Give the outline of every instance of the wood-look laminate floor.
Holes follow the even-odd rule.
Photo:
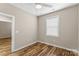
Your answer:
[[[11,52],[11,39],[9,38],[5,38],[7,39],[0,39],[0,56],[4,56],[10,54]]]
[[[77,56],[78,54],[74,52],[63,49],[56,47],[52,46],[42,43],[38,42],[34,44],[32,44],[32,45],[22,49],[15,52],[11,53],[11,42],[10,44],[11,40],[9,39],[5,39],[1,40],[0,38],[0,55],[3,56],[1,55],[8,56]]]

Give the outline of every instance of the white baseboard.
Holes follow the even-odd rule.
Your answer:
[[[46,44],[57,47],[64,49],[71,51],[78,53],[79,53],[79,51],[74,49],[71,49],[64,47],[53,44],[52,44],[45,42],[40,41],[36,41],[34,42],[29,44],[19,48],[13,50],[12,52],[14,52],[24,48],[29,46],[37,42],[43,43]]]
[[[13,50],[12,52],[14,52],[24,48],[36,43],[36,42],[37,41],[33,42],[21,47]]]
[[[37,41],[41,43],[42,43],[53,46],[58,47],[64,49],[71,51],[78,53],[79,53],[79,51],[74,49],[71,49],[64,47],[53,44],[47,43],[48,42]]]

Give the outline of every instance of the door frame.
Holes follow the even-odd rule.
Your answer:
[[[15,16],[11,15],[6,13],[0,12],[0,15],[3,15],[11,18],[11,22],[10,20],[11,26],[11,52],[14,52],[15,50]],[[5,19],[3,22],[7,22]],[[1,20],[0,19],[0,21],[1,21]]]

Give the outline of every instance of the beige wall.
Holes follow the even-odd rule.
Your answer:
[[[22,47],[34,42],[37,41],[37,28],[39,32],[38,33],[38,40],[44,42],[46,42],[52,44],[56,44],[56,45],[72,49],[77,49],[78,47],[78,36],[77,38],[78,34],[78,29],[77,25],[78,27],[77,23],[78,25],[77,20],[78,22],[77,17],[78,16],[77,13],[78,13],[77,10],[79,9],[77,9],[78,7],[77,6],[69,8],[67,8],[63,10],[61,10],[57,12],[52,13],[47,15],[41,16],[38,18],[38,22],[36,16],[31,15],[27,12],[25,12],[19,9],[8,4],[0,4],[0,12],[2,12],[13,15],[16,17],[16,29],[14,29],[19,31],[20,32],[16,34],[15,43],[14,48],[15,50]],[[49,37],[45,35],[46,28],[45,23],[46,18],[50,17],[51,16],[59,16],[60,18],[59,35],[60,33],[59,37]],[[37,26],[37,21],[38,23],[38,29]]]
[[[38,28],[39,34],[39,38],[38,36],[39,40],[40,41],[45,42],[50,44],[54,44],[59,46],[71,49],[76,49],[77,51],[78,45],[78,26],[77,28],[78,24],[77,26],[78,22],[77,24],[78,18],[77,19],[78,14],[77,16],[78,11],[77,13],[78,8],[77,10],[78,7],[76,6],[72,6],[74,7],[67,8],[53,13],[45,15],[39,17],[39,25],[38,23],[39,27],[39,30]],[[50,38],[50,36],[46,36],[45,31],[46,33],[46,23],[45,22],[48,17],[52,17],[53,16],[59,16],[59,37],[55,37],[51,36]]]
[[[15,45],[14,50],[15,50],[27,45],[36,41],[37,37],[37,20],[36,16],[34,16],[30,14],[27,12],[25,12],[19,9],[8,4],[0,4],[0,12],[2,12],[13,15],[14,17],[15,15],[16,20],[16,24],[15,25],[16,29],[14,29],[19,31],[20,32],[16,34],[16,37],[14,41],[16,42],[13,44],[15,44],[14,47]]]
[[[78,51],[79,49],[79,5],[78,7]]]
[[[9,22],[4,22],[0,21],[0,38],[6,38],[11,37],[11,23]]]

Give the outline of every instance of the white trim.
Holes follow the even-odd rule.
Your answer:
[[[38,42],[42,43],[53,46],[58,47],[64,49],[75,52],[79,54],[79,51],[74,49],[71,49],[60,46],[53,44],[52,44],[45,42],[40,41],[37,41],[33,42],[24,46],[17,49],[14,49],[13,52],[17,51],[24,48],[29,46]]]
[[[11,28],[12,26],[11,31],[12,31],[11,36],[12,37],[11,42],[11,50],[13,53],[15,45],[14,44],[15,40],[14,42],[15,38],[15,16],[11,15],[1,12],[0,13],[0,14],[8,17],[12,17],[11,18],[12,21],[8,21],[2,20],[6,22],[11,22],[12,24]]]
[[[12,15],[10,15],[6,13],[2,12],[0,12],[0,14],[8,17],[15,17]]]
[[[58,47],[64,49],[71,51],[78,53],[79,53],[79,51],[75,49],[71,49],[64,47],[53,44],[47,43],[48,42],[37,41],[41,43],[42,43],[53,46]]]
[[[0,21],[7,22],[13,23],[11,22],[13,21],[8,20],[4,20],[0,19]]]
[[[12,36],[12,40],[11,47],[12,52],[14,52],[15,44],[15,17],[13,15],[12,20],[12,34],[11,32]]]
[[[24,46],[21,47],[14,50],[14,52],[24,48],[36,43],[38,42],[35,42],[37,41],[33,42]]]

